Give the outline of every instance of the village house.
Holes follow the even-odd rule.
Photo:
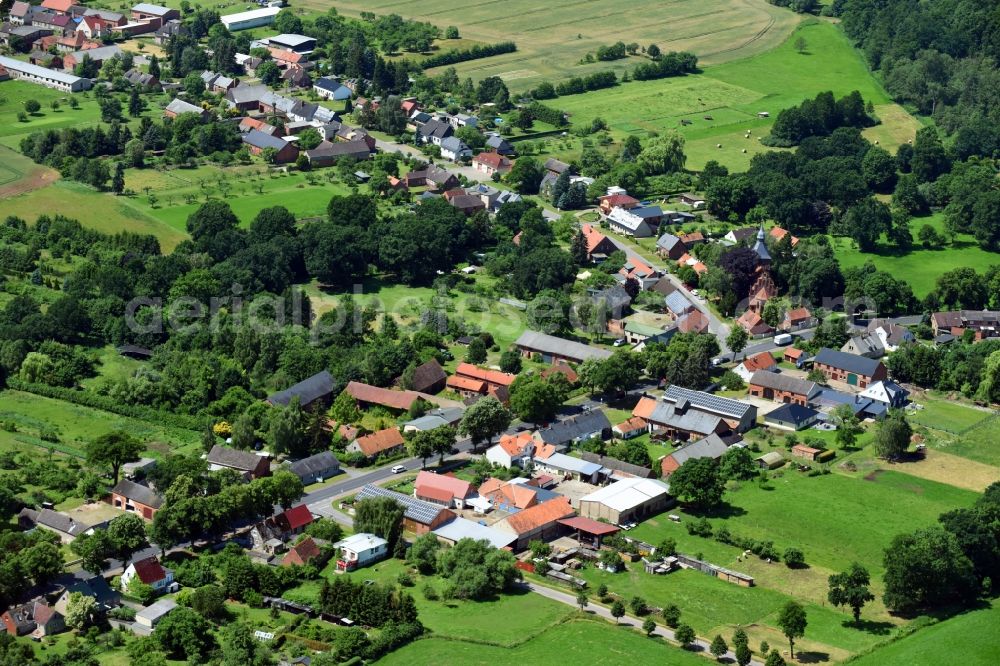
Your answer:
[[[111,491],[110,501],[113,506],[138,515],[147,520],[152,520],[156,513],[162,505],[163,499],[159,494],[147,486],[135,482],[128,479],[121,479]]]
[[[707,242],[707,240],[702,232],[698,231],[686,233],[678,233],[678,236],[683,243],[689,248],[695,245],[705,243]]]
[[[432,430],[439,427],[448,426],[457,427],[461,420],[464,413],[464,409],[460,407],[452,408],[439,408],[431,411],[422,416],[407,422],[403,424],[403,433],[411,432]]]
[[[336,571],[341,573],[363,567],[381,560],[388,556],[387,540],[370,533],[357,533],[335,543],[334,547],[338,548],[340,554],[337,560]]]
[[[350,99],[352,95],[351,90],[345,86],[337,79],[333,77],[325,76],[316,79],[313,83],[313,91],[322,99],[338,101],[344,101]]]
[[[472,484],[448,474],[437,474],[425,471],[420,471],[415,480],[414,496],[418,499],[428,502],[442,505],[447,508],[455,508],[462,509],[466,508],[466,501],[472,497],[473,493]]]
[[[447,387],[467,397],[477,394],[484,395],[501,388],[507,390],[517,377],[516,375],[488,369],[480,368],[472,364],[463,362],[458,365],[455,374],[447,378]]]
[[[472,150],[459,138],[453,136],[442,139],[439,145],[441,158],[455,162],[462,161],[472,157]]]
[[[646,290],[650,288],[659,280],[660,272],[643,261],[635,257],[629,257],[618,273],[621,276],[626,280],[636,280],[641,290]]]
[[[434,530],[433,533],[442,544],[452,546],[462,539],[487,540],[493,548],[502,549],[509,549],[510,544],[516,540],[516,536],[510,533],[495,529],[461,517],[457,518]]]
[[[494,133],[489,133],[486,138],[486,148],[500,154],[508,157],[515,154],[515,149],[507,140],[498,134]]]
[[[811,447],[804,444],[797,444],[792,447],[791,452],[792,456],[802,458],[811,461],[816,461],[818,457],[823,451],[822,449]]]
[[[638,200],[625,193],[615,193],[598,197],[599,207],[600,211],[605,215],[609,215],[615,207],[620,208],[625,210],[629,210],[637,207],[641,204]]]
[[[131,17],[134,22],[144,22],[150,25],[154,28],[159,28],[168,21],[182,18],[179,10],[147,3],[138,3],[131,8]]]
[[[782,241],[787,236],[791,234],[788,231],[778,226],[774,226],[769,231],[769,235],[776,243]],[[799,238],[791,235],[790,240],[791,247],[794,248],[799,244]]]
[[[428,502],[372,484],[366,484],[354,498],[360,500],[378,497],[386,497],[392,499],[404,508],[403,529],[419,536],[435,529],[455,518],[455,513],[449,509],[433,503]]]
[[[885,404],[890,408],[897,409],[904,407],[907,401],[909,393],[905,388],[889,380],[882,380],[871,384],[863,391],[858,395],[862,398],[873,400]]]
[[[611,424],[604,410],[594,409],[554,422],[548,426],[535,431],[534,436],[536,441],[559,449],[591,439],[605,439],[611,436]]]
[[[324,451],[288,464],[288,470],[297,475],[304,485],[319,483],[341,473],[340,462],[331,451]]]
[[[610,351],[601,349],[577,342],[535,331],[525,330],[514,343],[522,356],[529,358],[538,355],[543,363],[553,363],[559,361],[564,361],[572,363],[581,363],[585,360],[590,359],[604,360],[612,355]]]
[[[142,72],[136,69],[132,69],[125,73],[124,78],[132,85],[144,90],[148,90],[152,91],[161,89],[161,85],[158,78],[150,74]]]
[[[369,459],[373,459],[380,455],[392,455],[403,450],[405,446],[405,441],[398,427],[391,427],[357,438],[345,448],[348,453],[360,453]]]
[[[493,464],[509,469],[514,466],[524,467],[526,462],[530,461],[534,454],[536,446],[536,442],[530,432],[523,432],[519,433],[501,436],[499,443],[489,448],[485,453],[486,459]]]
[[[749,395],[781,403],[807,405],[818,395],[820,388],[816,383],[782,373],[758,370],[754,372],[748,381],[749,387]]]
[[[601,468],[599,464],[585,461],[579,458],[556,452],[554,447],[550,445],[544,445],[539,447],[533,462],[534,469],[551,474],[562,480],[573,480],[593,484],[597,483]]]
[[[829,380],[845,382],[849,385],[857,386],[863,389],[873,383],[887,378],[887,371],[885,365],[877,360],[826,348],[822,348],[816,355],[814,361],[814,368],[824,374]]]
[[[282,164],[294,162],[298,156],[299,151],[296,145],[278,137],[272,136],[256,130],[252,130],[240,136],[244,144],[246,144],[251,154],[256,155],[263,155],[265,151],[269,150],[273,151],[272,157],[274,164]]]
[[[339,141],[332,143],[328,141],[323,141],[313,149],[304,152],[312,168],[317,168],[333,166],[343,159],[348,159],[358,161],[366,161],[372,156],[372,150],[364,139],[345,142]]]
[[[678,318],[676,322],[677,331],[683,333],[706,333],[709,329],[709,319],[705,314],[698,310],[692,310],[692,311]]]
[[[445,193],[445,198],[451,206],[463,212],[466,216],[470,216],[479,211],[485,210],[486,206],[480,197],[475,195],[468,194],[463,190],[460,189],[451,191]]]
[[[675,440],[685,441],[694,438],[702,438],[714,433],[724,436],[732,432],[745,432],[755,425],[757,412],[756,407],[747,403],[696,390],[670,385],[660,399],[644,395],[633,410],[633,415],[644,419],[650,432],[658,433]]]
[[[658,238],[657,243],[657,253],[660,257],[676,261],[680,259],[683,255],[687,254],[687,247],[678,236],[670,233],[665,233]]]
[[[80,522],[64,513],[45,508],[38,510],[24,507],[18,515],[18,525],[25,530],[38,528],[52,532],[59,536],[60,540],[63,544],[69,544],[79,536],[93,531],[91,526]]]
[[[416,142],[419,144],[428,144],[436,146],[441,146],[443,140],[454,135],[454,130],[452,125],[444,121],[436,119],[432,119],[417,128],[416,133]]]
[[[303,504],[290,508],[256,523],[250,530],[252,550],[269,554],[274,554],[284,549],[284,542],[293,536],[301,534],[307,526],[313,522],[314,518],[307,506]]]
[[[683,446],[660,460],[661,478],[666,479],[684,464],[687,460],[705,458],[709,458],[717,462],[728,449],[729,445],[717,434],[713,433],[701,439]]]
[[[322,557],[322,550],[312,537],[306,537],[290,548],[281,561],[281,566],[304,566],[315,560]]]
[[[452,173],[436,165],[429,165],[421,169],[411,171],[405,175],[404,180],[407,188],[426,187],[432,190],[441,192],[457,188],[460,184],[459,179]]]
[[[589,262],[598,263],[604,260],[618,249],[610,239],[593,226],[589,224],[582,224],[581,231],[585,240],[587,248],[587,258]]]
[[[75,4],[74,0],[43,0],[39,7],[55,13],[62,14],[67,16],[72,14],[72,10]]]
[[[448,376],[440,364],[435,358],[431,358],[430,360],[416,367],[408,381],[408,389],[423,393],[435,394],[445,389]]]
[[[15,637],[30,634],[36,639],[65,631],[66,627],[63,614],[47,604],[43,599],[39,598],[20,605],[14,606],[5,611],[0,617],[4,625],[7,634]]]
[[[172,571],[163,567],[155,556],[151,556],[130,563],[121,576],[121,584],[123,589],[127,590],[133,579],[137,579],[160,593],[173,591],[176,586],[174,582],[174,576]]]
[[[736,323],[745,329],[751,337],[762,337],[773,333],[773,329],[765,322],[759,310],[752,309],[748,309],[737,319]]]
[[[642,419],[638,417],[633,417],[612,427],[612,431],[613,435],[622,439],[630,439],[638,436],[646,432],[646,422]]]
[[[704,198],[691,193],[684,193],[678,196],[679,201],[697,210],[702,208],[705,206],[706,202]]]
[[[65,616],[67,612],[67,608],[70,595],[76,592],[95,600],[95,610],[99,613],[104,613],[121,605],[121,594],[110,587],[105,579],[98,574],[82,580],[78,580],[65,589],[53,605],[54,609]]]
[[[246,478],[253,479],[270,476],[270,459],[265,455],[258,455],[252,452],[238,450],[215,444],[207,456],[207,460],[210,472],[222,469],[232,469],[238,472]]]
[[[695,310],[695,305],[689,300],[685,294],[678,290],[676,290],[665,296],[664,303],[667,310],[676,317],[679,317]]]
[[[661,512],[670,506],[672,502],[667,484],[654,479],[633,477],[620,480],[582,497],[579,502],[579,515],[594,520],[604,520],[616,526],[631,522],[636,522]]]
[[[623,461],[607,456],[582,450],[578,452],[582,459],[588,462],[599,464],[603,468],[601,474],[607,474],[610,480],[620,480],[626,478],[636,477],[641,478],[652,478],[654,474],[652,469]]]
[[[759,371],[774,372],[778,371],[777,363],[773,356],[770,352],[760,352],[744,359],[732,370],[745,382],[749,382],[754,373]]]
[[[781,330],[792,331],[809,327],[815,323],[815,319],[809,309],[804,307],[798,307],[786,311],[780,326]]]
[[[796,403],[787,403],[770,412],[764,416],[764,424],[785,430],[796,431],[810,427],[818,420],[819,412],[812,408]]]
[[[516,535],[516,541],[511,545],[515,552],[526,549],[533,540],[548,541],[559,536],[561,531],[558,520],[574,516],[575,512],[568,499],[564,497],[551,499],[513,514],[494,524],[493,528]]]
[[[491,477],[483,482],[478,489],[479,497],[487,500],[491,508],[510,513],[515,513],[535,505],[546,499],[551,499],[557,495],[545,493],[545,497],[540,497],[539,493],[545,492],[539,487],[531,485],[522,476],[510,481],[505,481]]]
[[[178,98],[174,98],[165,108],[163,113],[164,117],[171,118],[175,118],[182,114],[189,113],[195,114],[204,119],[211,117],[211,112],[199,106],[190,103]]]
[[[887,351],[878,336],[873,333],[865,333],[860,335],[850,337],[846,343],[839,350],[849,354],[875,359],[885,356]]]
[[[606,219],[611,230],[622,235],[638,238],[646,238],[652,236],[653,232],[653,228],[645,218],[635,214],[632,210],[627,210],[616,206],[608,215]]]
[[[472,166],[478,171],[492,177],[497,174],[501,175],[509,172],[512,167],[513,163],[509,158],[497,152],[483,152],[472,158]]]

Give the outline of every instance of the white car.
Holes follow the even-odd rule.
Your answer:
[[[402,473],[407,471],[404,465],[396,465],[391,468],[391,473],[396,474]]]
[[[626,344],[626,340],[623,338],[618,338],[620,339],[616,339],[613,343],[613,347],[620,347]]]

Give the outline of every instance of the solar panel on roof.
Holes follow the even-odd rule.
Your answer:
[[[664,399],[673,402],[678,402],[682,400],[687,400],[692,404],[708,410],[736,418],[740,418],[750,409],[751,405],[734,400],[699,391],[688,389],[674,385],[670,385],[663,395]]]
[[[370,484],[363,487],[361,491],[356,495],[356,500],[380,497],[386,497],[394,500],[405,508],[405,517],[424,524],[429,524],[440,514],[442,507],[393,491]]]

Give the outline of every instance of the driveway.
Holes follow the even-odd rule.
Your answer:
[[[521,585],[526,589],[552,600],[574,607],[578,607],[575,595],[545,586],[530,582],[525,582]],[[628,614],[617,620],[612,616],[609,609],[598,604],[590,603],[585,611],[614,623],[641,629],[644,620]],[[674,632],[670,629],[658,624],[652,635],[674,641]],[[709,642],[697,637],[693,649],[708,654]],[[723,657],[735,664],[735,654],[730,650]],[[753,659],[750,663],[754,666],[762,666],[762,662]]]
[[[453,173],[463,176],[468,180],[474,182],[493,183],[492,177],[480,172],[470,165],[461,165],[438,159],[435,163]],[[396,152],[421,161],[429,161],[429,157],[413,146],[383,141],[376,138],[376,146],[378,150],[388,153]]]

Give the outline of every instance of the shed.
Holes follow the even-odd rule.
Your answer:
[[[761,469],[773,469],[781,466],[784,462],[784,458],[780,452],[776,451],[772,451],[757,458],[756,461]]]
[[[135,618],[135,622],[143,627],[153,628],[158,624],[160,620],[177,607],[177,603],[173,599],[163,598],[144,608],[137,612]]]

